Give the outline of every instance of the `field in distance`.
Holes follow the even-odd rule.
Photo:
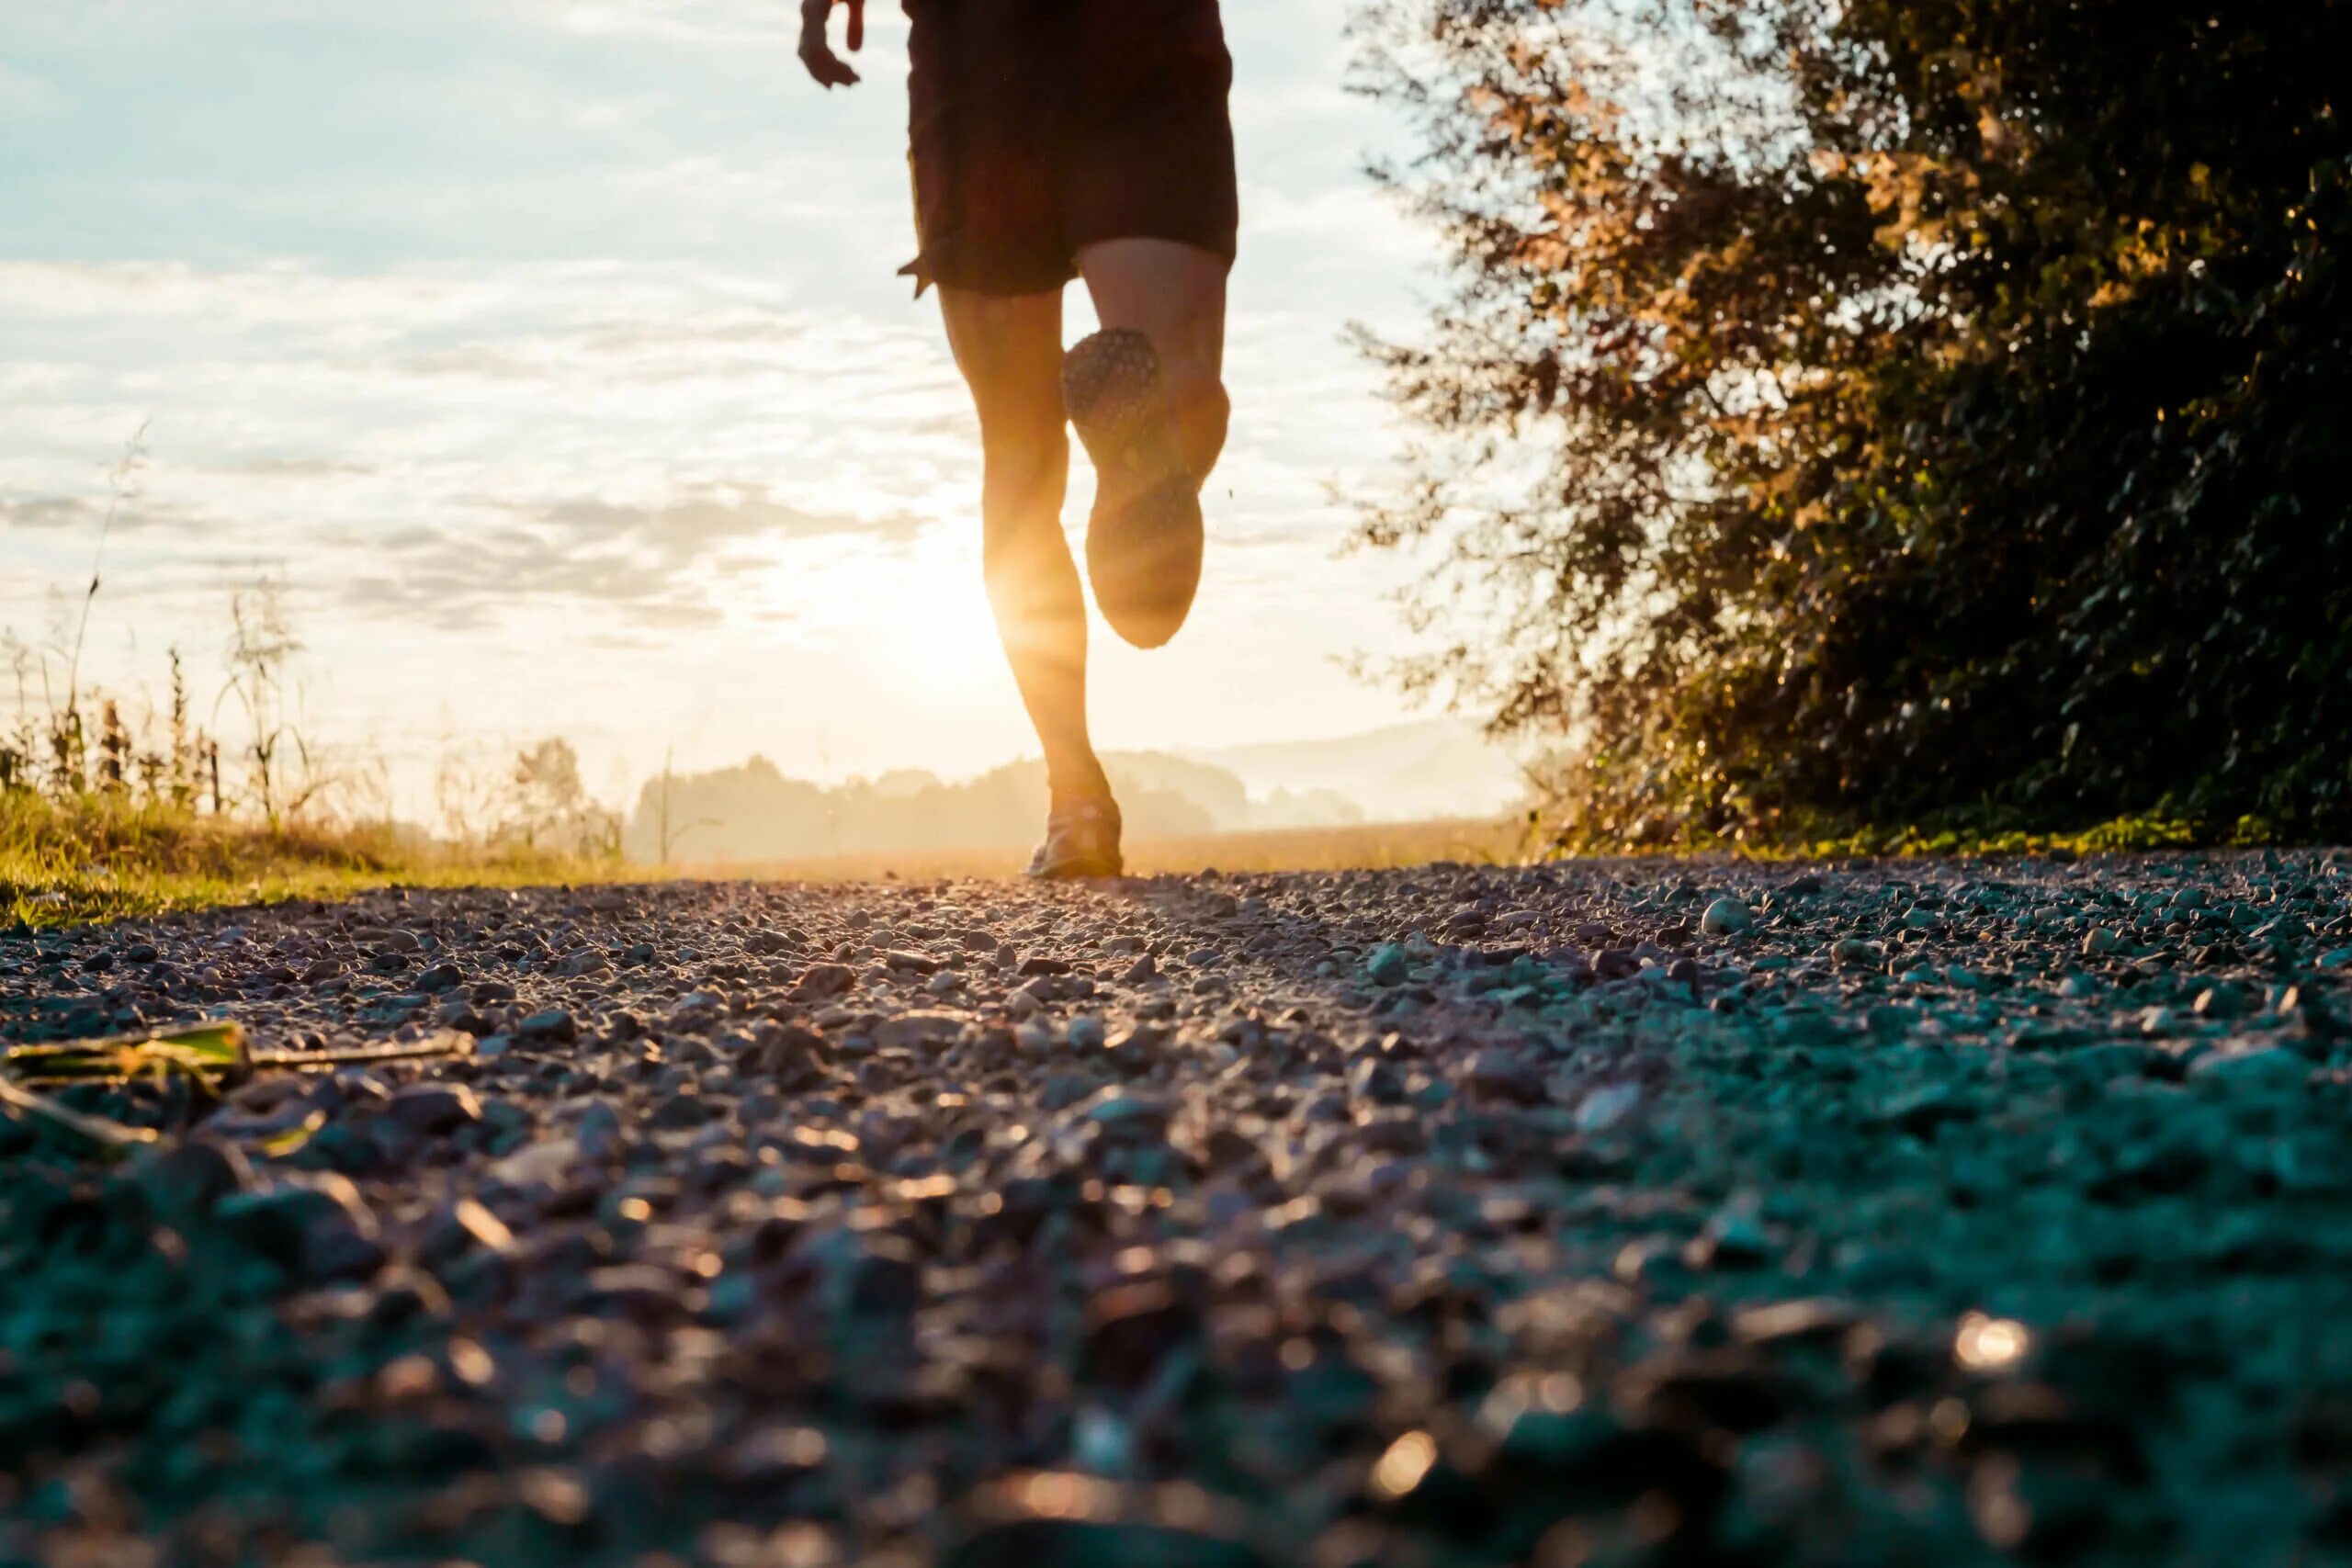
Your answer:
[[[1391,868],[1449,861],[1477,864],[1512,863],[1527,858],[1530,842],[1523,818],[1489,818],[1361,825],[1135,840],[1125,845],[1128,871],[1136,875],[1193,874],[1211,869],[1226,872],[1302,871]],[[1028,852],[1016,847],[895,853],[877,852],[786,860],[688,864],[678,869],[684,877],[840,883],[876,880],[891,874],[905,880],[1012,876],[1023,870]]]

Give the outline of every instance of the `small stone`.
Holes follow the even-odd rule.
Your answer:
[[[791,993],[798,1000],[819,999],[842,995],[853,988],[856,981],[855,972],[844,964],[826,962],[810,965],[803,974]]]
[[[1409,977],[1410,959],[1403,947],[1394,943],[1384,943],[1375,948],[1365,962],[1365,975],[1374,984],[1385,986],[1399,985]]]
[[[1765,1348],[1801,1345],[1827,1346],[1839,1341],[1862,1314],[1851,1303],[1826,1298],[1809,1298],[1747,1309],[1739,1313],[1734,1321],[1734,1333],[1742,1341]]]
[[[1950,1083],[1931,1082],[1896,1091],[1880,1103],[1875,1120],[1925,1139],[1932,1136],[1937,1128],[1945,1122],[1970,1120],[1978,1115],[1978,1107],[1963,1091]]]
[[[390,1118],[401,1126],[426,1136],[439,1136],[481,1119],[481,1107],[472,1089],[462,1084],[425,1082],[407,1086],[393,1096],[389,1107]]]
[[[1256,1544],[1236,1507],[1195,1487],[1175,1486],[1159,1491],[1073,1473],[1014,1475],[991,1483],[966,1502],[964,1530],[939,1560],[942,1568],[1046,1568],[1050,1565],[1098,1564],[1136,1568],[1272,1568],[1275,1563],[1299,1561],[1295,1554],[1278,1556]]]
[[[1066,1032],[1067,1043],[1074,1049],[1081,1051],[1100,1050],[1104,1047],[1107,1037],[1105,1026],[1100,1019],[1091,1014],[1082,1014],[1071,1020]]]
[[[1579,1132],[1588,1134],[1606,1131],[1625,1120],[1641,1104],[1642,1091],[1638,1085],[1629,1083],[1610,1086],[1597,1089],[1584,1097],[1574,1112],[1575,1125]]]
[[[1597,951],[1590,961],[1590,967],[1596,979],[1605,983],[1631,978],[1641,972],[1642,961],[1630,948],[1607,948]]]
[[[2244,1016],[2248,1008],[2248,998],[2243,987],[2232,983],[2225,982],[2207,988],[2199,994],[2191,1009],[2198,1017],[2225,1021]]]
[[[712,1105],[699,1094],[689,1091],[673,1094],[656,1107],[649,1120],[649,1125],[659,1131],[679,1131],[699,1127],[712,1119]]]
[[[1724,1269],[1755,1268],[1765,1262],[1770,1254],[1770,1241],[1756,1216],[1743,1210],[1718,1211],[1686,1251],[1686,1259],[1693,1268]]]
[[[470,1198],[461,1198],[426,1221],[419,1249],[422,1256],[436,1267],[475,1251],[502,1253],[513,1248],[515,1239],[510,1228],[481,1202]]]
[[[163,1215],[208,1214],[223,1201],[254,1189],[254,1174],[243,1154],[233,1145],[209,1138],[199,1137],[143,1154],[132,1168],[132,1179],[153,1210]]]
[[[526,1016],[517,1027],[517,1034],[526,1042],[574,1043],[580,1036],[577,1022],[570,1012],[560,1009],[550,1009]]]
[[[1039,1103],[1047,1112],[1057,1111],[1086,1100],[1102,1088],[1102,1080],[1086,1074],[1063,1073],[1048,1076],[1039,1093]]]
[[[886,1048],[912,1047],[928,1044],[952,1044],[958,1037],[967,1021],[962,1015],[945,1011],[912,1011],[884,1019],[873,1028],[875,1044]]]
[[[577,1168],[582,1157],[581,1145],[571,1138],[551,1137],[525,1146],[489,1167],[490,1178],[509,1186],[521,1188],[555,1185]]]
[[[2297,1051],[2280,1046],[2264,1046],[2240,1051],[2215,1051],[2198,1059],[2188,1070],[2191,1079],[2235,1086],[2291,1085],[2306,1081],[2312,1070],[2312,1063]]]
[[[1705,934],[1722,936],[1745,933],[1753,928],[1753,916],[1747,906],[1736,897],[1725,896],[1717,898],[1708,905],[1702,917],[1701,929]]]
[[[1196,1337],[1204,1327],[1199,1313],[1182,1300],[1162,1280],[1148,1280],[1115,1287],[1099,1293],[1089,1304],[1090,1325],[1086,1342],[1086,1375],[1121,1389],[1138,1390],[1146,1384],[1167,1356]]]
[[[580,1153],[589,1160],[601,1162],[618,1153],[621,1146],[621,1124],[618,1113],[608,1101],[598,1100],[589,1106],[582,1114],[574,1128],[574,1134]]]
[[[435,1021],[438,1028],[480,1037],[492,1033],[493,1030],[490,1022],[475,1010],[471,1003],[461,998],[454,998],[441,1004],[435,1011]]]
[[[1546,1098],[1543,1077],[1521,1056],[1506,1051],[1489,1050],[1478,1053],[1470,1062],[1465,1079],[1474,1095],[1525,1105],[1540,1104]]]
[[[1157,1100],[1116,1090],[1103,1092],[1084,1108],[1083,1114],[1088,1121],[1106,1129],[1117,1129],[1123,1133],[1147,1135],[1164,1131],[1169,1119],[1168,1108]]]
[[[294,1270],[305,1282],[316,1284],[370,1278],[384,1265],[386,1254],[377,1241],[377,1223],[350,1179],[334,1173],[289,1175],[267,1190],[231,1197],[217,1211],[224,1227],[258,1251]]]
[[[1351,1067],[1348,1077],[1350,1090],[1359,1099],[1376,1104],[1397,1104],[1405,1100],[1407,1085],[1403,1075],[1391,1064],[1375,1056],[1367,1056],[1359,1060]]]

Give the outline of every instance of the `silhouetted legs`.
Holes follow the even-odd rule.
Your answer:
[[[1059,293],[1003,297],[942,288],[942,306],[952,350],[975,399],[984,443],[983,567],[1000,635],[1041,745],[1057,802],[1108,795],[1108,784],[1090,739],[1086,711],[1087,613],[1079,574],[1061,527],[1070,453],[1062,393],[1062,302]],[[1104,328],[1139,331],[1150,338],[1160,362],[1179,455],[1196,486],[1212,472],[1227,437],[1230,407],[1222,381],[1227,264],[1215,254],[1174,242],[1123,238],[1089,246],[1077,259]]]
[[[944,288],[940,293],[951,348],[975,399],[984,446],[983,569],[999,631],[1025,706],[1038,735],[1056,801],[1108,795],[1108,785],[1089,735],[1086,709],[1087,627],[1084,597],[1060,522],[1070,460],[1061,393],[1062,303],[1059,293],[1005,297]]]

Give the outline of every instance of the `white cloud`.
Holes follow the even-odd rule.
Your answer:
[[[52,110],[63,102],[60,89],[43,78],[0,60],[0,115],[37,115]]]
[[[799,35],[798,6],[791,0],[511,0],[526,17],[572,33],[592,37],[634,38],[684,45],[728,48],[748,45],[794,46]],[[894,0],[869,0],[866,8],[866,55],[888,64],[906,28]],[[842,22],[837,17],[832,27],[837,50],[842,48]]]
[[[571,732],[599,769],[679,739],[682,766],[730,761],[758,748],[809,773],[918,762],[952,772],[985,766],[1033,743],[991,642],[978,575],[977,425],[929,305],[914,307],[892,272],[912,249],[901,150],[905,24],[894,0],[870,0],[865,89],[828,96],[799,76],[791,0],[413,0],[390,8],[334,5],[335,37],[311,57],[319,0],[0,0],[0,54],[41,62],[32,96],[80,116],[102,102],[135,105],[137,124],[61,119],[0,254],[0,626],[42,626],[51,587],[84,574],[106,467],[130,430],[152,417],[153,461],[113,544],[92,660],[151,681],[163,644],[217,648],[226,586],[282,562],[323,684],[349,725],[418,746],[436,710],[491,733]],[[1330,656],[1393,640],[1385,563],[1329,558],[1350,519],[1324,487],[1370,471],[1391,446],[1371,373],[1338,340],[1347,317],[1391,321],[1410,308],[1411,237],[1356,174],[1379,115],[1340,93],[1345,0],[1230,3],[1249,224],[1231,318],[1236,436],[1210,497],[1212,556],[1195,623],[1173,649],[1147,657],[1098,638],[1097,720],[1107,743],[1257,739],[1384,721],[1395,705],[1333,672]],[[207,50],[255,64],[233,94],[176,64]],[[329,112],[318,137],[277,138],[311,105]],[[0,77],[0,115],[21,104],[23,72]],[[1091,497],[1081,463],[1069,513],[1074,533]]]

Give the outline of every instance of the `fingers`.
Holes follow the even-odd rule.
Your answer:
[[[865,0],[847,0],[849,14],[847,45],[852,53],[862,51],[865,32]]]
[[[834,0],[802,0],[802,28],[798,56],[813,79],[827,88],[855,85],[861,77],[834,53],[828,41],[827,29]],[[852,48],[861,45],[863,33],[862,5],[853,2],[852,10]]]

